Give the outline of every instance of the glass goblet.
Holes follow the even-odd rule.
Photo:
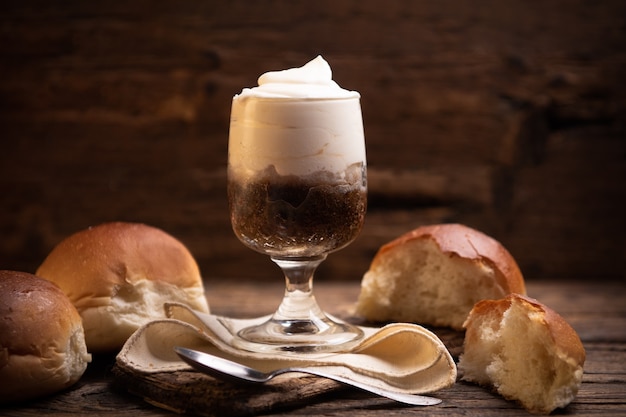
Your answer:
[[[228,178],[228,194],[231,223],[235,234],[247,247],[269,256],[282,269],[286,284],[283,300],[275,313],[266,322],[238,331],[234,344],[245,350],[265,352],[323,352],[346,350],[364,335],[359,328],[332,318],[322,311],[313,294],[313,277],[317,267],[329,254],[350,244],[359,234],[365,218],[367,196],[365,145],[359,98],[325,99],[280,99],[246,98],[257,102],[240,106],[233,101],[229,139]]]

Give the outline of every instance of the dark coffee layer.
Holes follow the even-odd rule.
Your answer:
[[[363,224],[366,208],[365,170],[361,164],[350,168],[345,177],[340,177],[327,173],[317,173],[307,177],[291,176],[280,176],[272,166],[250,181],[239,181],[233,176],[229,176],[228,191],[232,225],[236,235],[248,246],[264,254],[292,257],[312,256],[330,252],[345,246],[357,236]]]

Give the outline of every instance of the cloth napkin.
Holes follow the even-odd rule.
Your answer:
[[[415,394],[433,392],[454,384],[457,372],[455,363],[445,346],[436,335],[422,327],[414,324],[396,323],[379,328],[361,327],[364,333],[363,339],[348,351],[333,353],[261,353],[244,351],[233,347],[232,341],[240,329],[266,320],[268,318],[248,319],[234,319],[195,311],[182,304],[165,304],[166,318],[150,322],[141,327],[129,338],[116,358],[118,365],[143,373],[175,372],[192,369],[172,350],[176,345],[210,353],[264,371],[293,366],[313,368],[386,389]]]

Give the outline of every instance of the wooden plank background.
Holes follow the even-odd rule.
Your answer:
[[[205,277],[276,279],[280,272],[268,259],[243,247],[231,233],[225,195],[225,171],[230,100],[242,87],[253,86],[261,72],[301,65],[321,53],[330,63],[341,86],[361,91],[368,153],[371,204],[363,233],[352,246],[329,257],[320,269],[318,279],[359,280],[379,245],[421,224],[455,221],[471,225],[499,239],[514,254],[527,278],[624,279],[626,264],[624,205],[626,169],[626,97],[623,79],[626,70],[626,5],[623,1],[549,0],[412,1],[340,0],[310,2],[254,1],[65,1],[61,3],[34,0],[1,2],[0,21],[0,268],[34,271],[53,246],[70,233],[110,220],[140,221],[160,227],[182,240],[196,257]]]

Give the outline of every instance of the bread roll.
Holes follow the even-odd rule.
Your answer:
[[[63,240],[55,247],[37,270],[37,275],[56,283],[69,297],[82,317],[88,349],[92,352],[118,351],[132,333],[142,325],[151,320],[164,317],[164,302],[183,302],[194,309],[205,312],[209,311],[198,266],[191,254],[183,244],[162,230],[143,224],[116,222],[103,224],[83,230]]]
[[[2,270],[0,277],[0,403],[17,402],[57,392],[77,382],[83,374],[92,358],[87,351],[81,319],[77,311],[68,298],[56,285],[28,273]]]
[[[403,235],[381,247],[373,259],[369,269],[364,275],[356,308],[357,314],[371,321],[403,321],[461,329],[468,314],[476,302],[485,299],[499,299],[510,293],[526,294],[524,279],[513,257],[499,242],[481,232],[460,224],[442,224],[420,227]]]
[[[504,299],[480,301],[472,310],[465,324],[466,330],[463,353],[460,357],[458,367],[464,380],[492,387],[505,398],[517,401],[531,413],[548,414],[556,408],[564,407],[575,398],[582,380],[585,351],[577,333],[560,315],[536,300],[512,293]]]

